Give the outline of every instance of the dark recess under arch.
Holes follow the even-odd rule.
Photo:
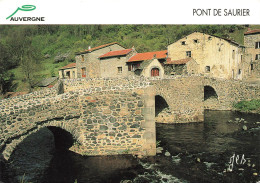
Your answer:
[[[210,86],[206,85],[205,87],[204,85],[204,101],[210,98],[218,99],[218,96],[214,88]]]
[[[55,146],[56,149],[68,149],[73,145],[74,141],[72,134],[61,128],[52,126],[48,126],[47,128],[52,132],[54,136]]]
[[[166,108],[170,107],[169,106],[164,98],[159,95],[156,95],[155,98],[155,116],[158,116],[159,113]]]

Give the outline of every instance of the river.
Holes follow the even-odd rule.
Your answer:
[[[157,143],[163,150],[154,157],[139,159],[130,155],[89,157],[79,155],[70,151],[58,150],[52,152],[53,157],[47,170],[42,173],[41,179],[35,182],[62,183],[95,183],[131,183],[142,183],[181,182],[200,183],[231,182],[238,183],[242,182],[249,183],[255,183],[260,181],[260,115],[254,114],[249,114],[227,111],[205,111],[205,121],[200,123],[178,124],[156,124],[157,138]]]

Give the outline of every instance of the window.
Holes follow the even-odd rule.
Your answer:
[[[70,79],[70,71],[67,71],[66,73],[66,77]]]
[[[212,40],[212,37],[210,36],[209,35],[208,40]]]
[[[240,68],[238,71],[238,75],[239,75],[243,72],[242,71]]]
[[[199,43],[198,40],[199,39],[194,39],[194,43]]]
[[[128,71],[129,71],[133,70],[131,68],[131,64],[128,64]]]
[[[182,45],[186,45],[186,41],[182,41],[181,44]]]
[[[82,67],[84,68],[81,68],[82,75],[82,79],[84,77],[86,77],[86,67]]]
[[[134,71],[140,67],[140,63],[131,63],[133,64],[129,64],[128,67],[128,71]]]
[[[121,74],[122,72],[122,67],[118,67],[118,74]]]
[[[256,42],[255,47],[257,49],[259,49],[260,47],[260,42]]]
[[[251,68],[250,66],[251,70],[254,70],[254,65],[252,64],[250,64]]]
[[[206,66],[205,68],[205,72],[210,72],[210,66]]]
[[[260,54],[256,54],[255,60],[260,60]]]
[[[232,53],[232,59],[236,58],[235,57],[235,50],[233,50]]]
[[[84,55],[81,55],[81,61],[84,62]]]
[[[186,51],[186,55],[187,57],[191,57],[191,51]]]

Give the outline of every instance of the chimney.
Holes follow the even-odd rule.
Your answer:
[[[91,47],[91,46],[89,46],[88,48],[90,51]]]
[[[251,31],[251,28],[249,26],[247,31]]]

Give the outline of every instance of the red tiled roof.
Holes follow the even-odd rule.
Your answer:
[[[117,44],[121,46],[120,44],[116,42],[111,42],[113,43],[110,43],[99,46],[86,50],[79,52],[78,54],[86,53],[94,51],[108,46],[115,44]]]
[[[154,58],[154,55],[156,55],[156,58],[159,59],[166,58],[167,56],[167,50],[162,50],[164,51],[147,52],[143,53],[138,53],[130,58],[128,61],[129,62],[142,61],[146,60],[150,60]]]
[[[73,68],[76,67],[76,63],[71,63],[59,69],[61,70],[69,68]]]
[[[260,29],[256,29],[252,30],[248,30],[248,31],[244,33],[245,35],[257,33],[260,33]]]
[[[103,58],[117,56],[121,56],[126,55],[131,51],[133,50],[131,49],[127,49],[123,50],[111,51],[105,54],[100,56],[99,58]]]
[[[181,64],[185,64],[191,60],[193,58],[190,57],[188,58],[177,60],[171,60],[170,58],[166,60],[168,61],[164,64],[177,64],[175,65]]]

